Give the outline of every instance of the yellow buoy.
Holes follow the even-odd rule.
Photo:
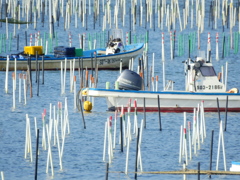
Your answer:
[[[85,101],[84,104],[84,110],[87,111],[91,111],[92,109],[92,103],[89,101]]]

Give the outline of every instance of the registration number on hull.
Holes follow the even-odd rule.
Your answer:
[[[197,85],[197,90],[205,90],[206,89],[210,90],[223,89],[223,86],[221,85]]]
[[[102,60],[98,60],[100,61],[99,65],[110,64],[118,62],[120,62],[120,60],[118,59],[104,59]]]

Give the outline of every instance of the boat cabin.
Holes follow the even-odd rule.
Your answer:
[[[106,55],[110,54],[114,54],[119,53],[122,51],[123,51],[123,44],[121,38],[118,38],[114,39],[110,39],[110,42],[109,40],[108,45],[106,49]]]
[[[124,50],[123,33],[122,29],[111,29],[109,32],[109,41],[107,45],[106,51],[106,55],[111,54],[113,54],[121,52]]]
[[[186,65],[185,69],[186,73],[185,79],[186,83],[186,91],[193,92],[226,92],[225,84],[219,80],[219,79],[215,71],[213,66],[211,62],[207,62],[201,57],[197,57],[195,61],[189,60],[191,59],[186,60]]]

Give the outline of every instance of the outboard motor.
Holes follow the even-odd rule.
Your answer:
[[[127,69],[125,69],[121,74],[117,80],[119,83],[119,89],[126,90],[140,90],[142,89],[143,81],[141,76],[135,72]]]

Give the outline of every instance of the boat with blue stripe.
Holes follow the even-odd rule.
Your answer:
[[[137,102],[137,110],[149,112],[153,111],[170,112],[193,112],[194,108],[198,108],[201,103],[203,103],[205,112],[229,111],[230,112],[240,112],[240,94],[237,88],[233,88],[229,90],[226,89],[226,86],[221,77],[217,75],[210,61],[206,61],[201,57],[197,57],[195,61],[188,59],[184,63],[185,85],[185,91],[173,90],[173,82],[166,85],[163,91],[147,91],[142,89],[144,83],[140,75],[129,70],[124,70],[117,80],[115,89],[109,89],[87,88],[82,89],[81,93],[83,96],[96,97],[105,97],[107,100],[107,105],[109,110],[120,110],[123,106],[126,111],[129,106],[129,102],[136,100]],[[131,111],[135,111],[135,107],[131,107]]]

